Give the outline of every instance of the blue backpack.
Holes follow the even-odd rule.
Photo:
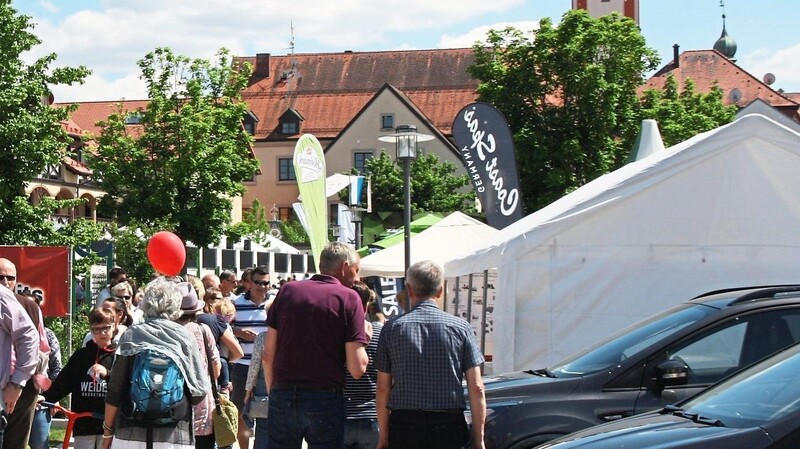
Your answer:
[[[185,397],[184,390],[185,381],[179,368],[172,359],[160,353],[147,349],[137,354],[132,371],[132,378],[130,391],[131,405],[131,412],[129,417],[146,425],[156,426],[171,424],[183,419],[188,409],[188,401]]]

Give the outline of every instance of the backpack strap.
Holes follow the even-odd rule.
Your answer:
[[[203,337],[204,345],[203,349],[206,354],[207,362],[207,367],[209,375],[209,379],[211,384],[214,401],[216,412],[218,415],[222,415],[222,411],[220,405],[219,395],[216,384],[213,374],[212,361],[210,355],[208,351],[208,342],[206,334],[203,330],[203,326],[199,326],[201,333]],[[152,449],[151,447],[146,449]]]

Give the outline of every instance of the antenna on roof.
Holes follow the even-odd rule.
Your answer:
[[[775,74],[767,72],[763,77],[763,80],[764,84],[768,85],[768,86],[773,84],[776,80]]]
[[[295,45],[295,39],[294,32],[293,21],[290,21],[290,26],[291,40],[290,40],[288,49],[290,50],[290,54],[294,55]]]

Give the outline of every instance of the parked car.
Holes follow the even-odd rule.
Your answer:
[[[485,377],[487,405],[485,440],[487,449],[520,449],[531,448],[553,439],[585,428],[658,409],[695,395],[711,385],[800,340],[800,286],[777,286],[712,292],[669,309],[551,367]]]
[[[761,362],[748,368],[682,403],[668,406],[661,410],[586,429],[543,445],[541,449],[560,449],[657,448],[661,449],[680,448],[724,449],[735,448],[759,449],[800,448],[800,345],[795,345]]]

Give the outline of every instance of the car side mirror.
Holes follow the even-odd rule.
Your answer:
[[[656,367],[656,382],[663,388],[688,384],[688,379],[689,369],[687,364],[680,358],[664,361]]]

